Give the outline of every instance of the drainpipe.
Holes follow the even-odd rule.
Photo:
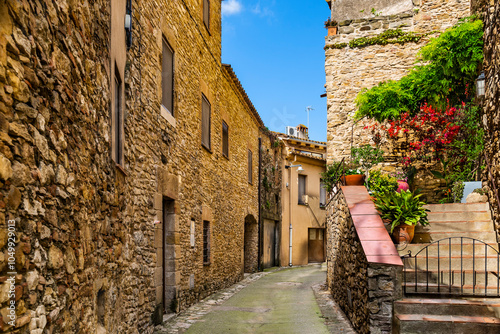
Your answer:
[[[288,168],[289,172],[289,264],[290,268],[293,264],[292,263],[292,168]]]
[[[258,271],[261,271],[261,261],[262,241],[263,243],[262,237],[262,233],[261,228],[262,224],[261,219],[261,175],[262,153],[262,140],[259,136],[258,142],[259,150],[258,177]]]

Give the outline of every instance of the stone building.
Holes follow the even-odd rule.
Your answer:
[[[428,33],[432,31],[442,31],[454,25],[459,19],[470,15],[470,2],[466,0],[453,0],[449,1],[433,0],[336,0],[328,2],[331,9],[331,19],[338,22],[338,31],[336,35],[326,37],[326,58],[325,62],[327,105],[328,112],[327,121],[328,163],[343,156],[349,156],[351,146],[368,144],[372,141],[369,132],[363,130],[366,120],[355,123],[352,117],[356,109],[355,100],[358,93],[364,88],[370,88],[385,80],[397,80],[404,76],[414,64],[418,51],[433,35],[423,38],[417,43],[409,42],[405,44],[370,45],[358,48],[340,47],[340,43],[346,43],[360,37],[370,37],[378,35],[389,29],[401,28],[404,32]]]
[[[258,263],[259,181],[259,152],[271,148],[263,123],[230,66],[221,64],[221,2],[204,0],[161,1],[100,0],[88,1],[56,0],[38,1],[0,0],[0,331],[18,333],[151,333],[155,323],[161,321],[163,313],[182,309],[213,292],[241,279],[245,269],[252,271]],[[9,224],[15,228],[16,242],[12,248],[6,243]],[[9,325],[9,305],[15,300],[16,320]],[[15,297],[8,295],[11,275],[15,278]],[[15,256],[15,273],[8,267],[11,248]]]
[[[283,154],[284,158],[280,166],[283,176],[281,194],[282,192],[282,222],[279,228],[280,246],[279,251],[280,255],[279,262],[281,266],[296,265],[305,265],[312,262],[325,262],[326,218],[325,212],[326,198],[326,190],[321,183],[321,173],[325,171],[326,155],[326,143],[310,140],[308,136],[308,128],[302,124],[293,128],[293,133],[287,126],[288,134],[276,134],[283,143]],[[264,239],[266,236],[266,225],[264,225]]]
[[[488,165],[483,177],[488,187],[488,195],[497,232],[500,236],[500,204],[499,200],[500,192],[500,109],[500,53],[499,46],[500,40],[499,36],[500,22],[500,4],[496,1],[483,0],[475,2],[479,11],[484,13],[484,60],[485,84],[485,96],[483,101],[484,111],[483,125],[487,136],[485,143],[485,151],[486,161]]]

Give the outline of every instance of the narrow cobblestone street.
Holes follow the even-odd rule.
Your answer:
[[[171,333],[286,333],[354,333],[335,303],[330,298],[328,292],[322,289],[325,279],[326,267],[319,265],[311,265],[303,267],[280,269],[269,272],[250,275],[241,282],[209,297],[156,328],[156,334]]]

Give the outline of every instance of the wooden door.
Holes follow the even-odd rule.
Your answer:
[[[324,250],[325,241],[324,240],[324,228],[308,228],[308,262],[324,262],[325,257]]]
[[[277,237],[276,228],[276,223],[270,220],[264,219],[264,226],[263,255],[263,262],[264,268],[272,267],[276,265],[275,258],[276,260],[276,235]]]

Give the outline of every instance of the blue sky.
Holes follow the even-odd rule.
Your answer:
[[[223,0],[222,5],[222,62],[231,64],[246,91],[267,127],[274,131],[285,132],[285,126],[295,126],[301,123],[307,125],[306,107],[311,105],[309,136],[312,140],[326,141],[326,98],[319,98],[324,92],[325,77],[324,70],[324,38],[327,32],[323,24],[331,14],[325,0],[300,1],[296,0],[283,1],[267,0]]]

